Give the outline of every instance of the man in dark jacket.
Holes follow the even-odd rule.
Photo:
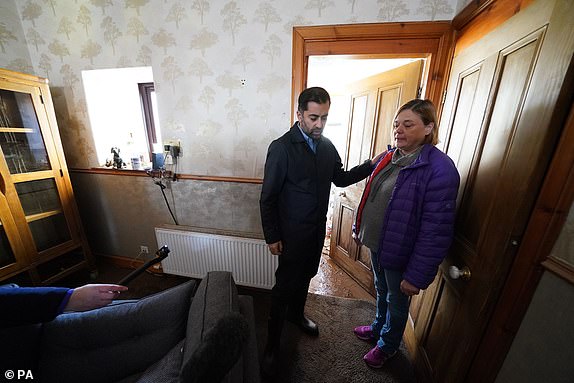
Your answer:
[[[272,254],[279,256],[279,265],[276,271],[276,283],[272,290],[272,299],[268,330],[268,339],[262,363],[263,373],[269,375],[275,370],[280,337],[284,319],[288,319],[310,335],[318,335],[318,326],[303,314],[310,280],[317,272],[325,236],[326,217],[332,181],[338,187],[347,186],[366,178],[370,173],[378,157],[372,161],[368,160],[348,171],[344,170],[339,154],[331,141],[322,136],[330,106],[330,95],[322,88],[314,87],[303,90],[298,99],[297,121],[289,131],[271,143],[268,150],[260,202],[261,218],[265,239]]]

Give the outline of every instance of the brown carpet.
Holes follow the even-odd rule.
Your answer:
[[[382,368],[378,370],[369,368],[361,358],[375,345],[356,338],[352,331],[355,326],[371,323],[375,312],[374,304],[361,300],[309,294],[305,313],[318,324],[320,329],[319,337],[311,337],[304,334],[296,326],[286,322],[282,337],[281,351],[282,359],[275,383],[323,383],[351,382],[362,383],[416,383],[414,372],[409,360],[407,350],[402,345],[399,353]],[[257,334],[261,360],[262,352],[267,336],[266,332],[267,312],[270,300],[268,293],[252,292],[256,308]]]

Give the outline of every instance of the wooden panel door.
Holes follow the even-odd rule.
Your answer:
[[[418,60],[411,63],[378,75],[373,76],[355,83],[347,89],[351,97],[350,114],[345,166],[348,170],[386,149],[392,142],[391,132],[394,113],[400,105],[416,97],[419,89],[422,72],[422,60]],[[371,269],[370,250],[364,246],[357,246],[352,238],[352,226],[360,198],[365,184],[365,180],[347,188],[335,190],[330,255],[336,263],[358,282],[361,286],[374,295],[373,277]]]
[[[559,43],[558,25],[553,25],[554,1],[536,1],[494,31],[463,51],[454,59],[441,125],[443,150],[454,160],[461,176],[455,238],[450,254],[442,265],[434,283],[420,295],[413,297],[406,337],[418,371],[425,381],[445,383],[471,381],[470,377],[466,375],[517,251],[543,176],[543,165],[549,161],[552,138],[556,136],[556,129],[548,125],[560,88],[560,82],[547,86],[565,73],[562,59],[570,60],[572,52],[564,49],[565,43]],[[457,275],[453,267],[470,272],[467,278]]]

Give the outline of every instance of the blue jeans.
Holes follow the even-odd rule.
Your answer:
[[[376,345],[385,352],[391,354],[398,350],[406,325],[408,317],[410,300],[408,296],[402,293],[400,289],[400,284],[402,280],[402,271],[383,269],[379,268],[379,263],[375,252],[371,252],[371,258],[374,277],[375,288],[377,293],[376,302],[376,316],[374,321],[371,326],[374,334],[379,334],[379,338]]]

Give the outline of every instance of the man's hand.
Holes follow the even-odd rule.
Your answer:
[[[357,234],[356,235],[353,231],[352,236],[352,237],[356,245],[361,246],[362,246],[362,243],[358,237]]]
[[[89,284],[74,289],[74,290],[66,306],[64,311],[86,311],[102,307],[107,305],[115,299],[119,297],[121,291],[127,291],[129,287],[112,284]]]
[[[371,166],[375,166],[376,164],[380,159],[386,152],[383,152],[379,154],[371,160]]]
[[[400,287],[401,291],[407,296],[418,295],[420,291],[420,289],[416,287],[406,280],[402,280]]]
[[[281,255],[283,247],[281,241],[279,241],[268,245],[270,252],[274,255]]]

